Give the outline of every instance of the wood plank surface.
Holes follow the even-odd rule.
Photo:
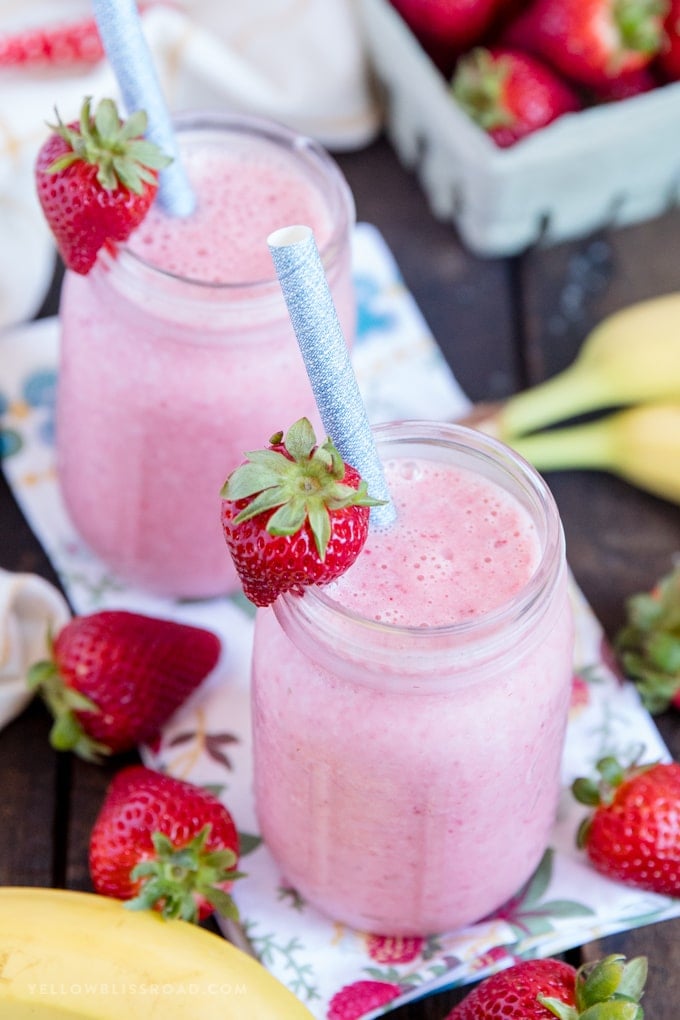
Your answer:
[[[450,226],[433,218],[424,196],[414,178],[400,166],[387,142],[381,139],[358,153],[337,154],[336,158],[355,196],[358,220],[369,221],[379,228],[394,255],[406,283],[463,388],[472,400],[496,400],[514,391],[518,386],[514,308],[511,291],[512,279],[506,260],[480,260],[463,249]]]

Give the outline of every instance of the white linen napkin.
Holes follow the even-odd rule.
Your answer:
[[[70,610],[61,593],[45,579],[31,573],[13,573],[0,568],[0,729],[24,709],[31,697],[26,684],[26,676],[31,666],[48,657],[50,635],[55,635],[70,619]]]
[[[273,118],[316,138],[332,150],[364,146],[378,130],[380,118],[353,0],[258,0],[252,3],[232,3],[215,0],[141,0],[142,23],[170,110],[229,109]],[[54,266],[54,249],[37,202],[33,182],[33,163],[56,106],[64,122],[76,119],[84,96],[121,98],[106,58],[74,61],[58,48],[45,60],[35,38],[39,29],[48,41],[64,26],[81,25],[91,17],[88,0],[0,0],[0,295],[0,328],[23,321],[35,314],[44,297]],[[25,59],[21,64],[9,64],[13,43],[22,43]]]

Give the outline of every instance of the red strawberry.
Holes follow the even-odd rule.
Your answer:
[[[510,45],[529,50],[542,58],[565,76],[576,82],[596,89],[610,83],[612,79],[637,70],[649,64],[661,47],[663,38],[663,20],[668,0],[533,0],[508,28],[503,39]]]
[[[366,486],[355,469],[345,464],[330,438],[318,447],[311,423],[304,417],[291,426],[284,438],[281,432],[272,437],[268,449],[248,453],[246,462],[232,472],[222,490],[221,520],[226,541],[247,597],[257,606],[269,606],[281,593],[289,591],[301,594],[305,586],[328,583],[348,569],[361,551],[368,534],[369,508],[379,502],[367,495]]]
[[[577,779],[572,787],[576,800],[595,808],[579,827],[578,843],[598,871],[610,878],[633,886],[669,896],[680,896],[680,763],[666,763],[622,767],[614,757],[605,757],[598,764],[599,780]]]
[[[227,917],[237,918],[237,911],[228,893],[234,879],[242,876],[236,871],[240,841],[231,814],[216,797],[194,784],[137,765],[125,768],[114,777],[91,832],[89,852],[89,869],[95,891],[101,895],[127,901],[131,907],[157,910],[169,918],[179,917],[192,922],[203,920],[215,910]]]
[[[358,1020],[366,1014],[390,1002],[404,990],[396,983],[372,980],[361,980],[345,986],[332,996],[327,1013],[327,1020]]]
[[[652,90],[657,87],[658,83],[650,67],[646,66],[623,74],[598,87],[593,93],[592,98],[594,102],[617,102]]]
[[[468,115],[485,130],[499,147],[508,147],[566,113],[578,110],[581,104],[574,91],[548,67],[531,55],[507,48],[496,47],[489,49],[478,47],[459,59],[452,82],[452,92],[455,99]]]
[[[143,138],[147,122],[146,114],[139,110],[123,123],[112,100],[104,99],[98,104],[93,118],[90,108],[90,99],[85,99],[79,121],[65,126],[57,116],[58,122],[38,153],[35,170],[38,198],[66,267],[85,275],[93,266],[100,248],[125,241],[144,218],[157,192],[157,171],[171,162],[156,146]]]
[[[502,8],[505,0],[391,0],[392,4],[399,13],[433,61],[448,77],[456,57],[472,45],[479,42],[492,21],[497,11]]]
[[[664,23],[664,36],[658,58],[658,65],[665,79],[672,81],[680,80],[680,0],[669,0],[669,8]]]
[[[643,1012],[637,1004],[642,994],[647,972],[646,960],[638,957],[626,964],[622,956],[613,955],[593,964],[586,964],[577,971],[566,963],[553,959],[523,961],[484,980],[451,1011],[446,1020],[550,1020],[557,1016],[561,1020],[575,1020],[584,1015],[613,1020],[642,1020]],[[611,1014],[603,1004],[612,1002]]]
[[[55,719],[50,736],[53,746],[60,750],[72,750],[85,759],[96,760],[103,754],[118,753],[151,741],[165,722],[212,670],[220,656],[221,642],[215,634],[201,628],[127,612],[110,610],[73,618],[52,641],[52,660],[38,663],[31,669],[28,680],[30,686],[39,690]]]

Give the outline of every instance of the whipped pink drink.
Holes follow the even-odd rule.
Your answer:
[[[475,922],[497,908],[527,880],[545,852],[556,809],[572,670],[572,620],[567,596],[563,536],[555,505],[539,476],[498,443],[464,428],[409,422],[375,430],[398,518],[388,531],[372,530],[357,563],[334,585],[283,598],[257,615],[253,675],[256,800],[261,832],[281,870],[282,879],[329,916],[360,929],[385,934],[432,934]]]
[[[260,119],[211,115],[181,119],[177,135],[197,201],[196,212],[186,219],[170,218],[156,205],[116,259],[104,256],[87,276],[66,274],[60,312],[62,331],[57,418],[58,473],[67,508],[84,541],[121,577],[152,591],[174,596],[207,597],[236,589],[237,582],[219,523],[219,493],[226,476],[247,450],[257,448],[303,413],[317,421],[314,400],[265,240],[273,228],[303,222],[313,227],[346,338],[351,342],[356,325],[349,250],[354,211],[351,194],[335,163],[317,144]]]

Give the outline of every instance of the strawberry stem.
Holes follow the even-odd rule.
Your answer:
[[[95,763],[101,762],[102,758],[110,754],[110,748],[89,736],[77,716],[77,712],[97,713],[100,709],[93,701],[73,688],[65,684],[54,661],[44,660],[33,665],[27,674],[27,685],[30,690],[39,694],[54,719],[49,736],[50,744],[56,751],[72,751],[85,760]]]
[[[662,19],[668,8],[664,0],[617,0],[614,9],[614,17],[620,33],[623,46],[627,49],[652,54],[659,52],[663,38]]]
[[[103,189],[114,192],[121,185],[136,194],[142,194],[145,183],[156,184],[156,172],[173,162],[157,146],[143,138],[148,123],[145,111],[136,111],[124,122],[120,117],[112,99],[101,99],[93,115],[91,111],[91,98],[87,97],[82,104],[78,128],[64,124],[55,110],[57,124],[47,125],[70,146],[70,151],[56,159],[47,169],[47,173],[57,173],[78,161],[83,161],[98,167],[97,180]]]
[[[278,449],[257,450],[247,454],[248,461],[237,468],[228,478],[221,491],[221,497],[230,501],[250,500],[234,519],[236,525],[266,512],[273,511],[266,524],[267,531],[273,536],[288,536],[296,534],[308,520],[319,557],[323,562],[332,531],[329,512],[351,506],[379,506],[385,502],[369,497],[364,480],[357,489],[342,482],[345,472],[345,465],[339,452],[329,437],[318,447],[311,422],[304,417],[293,424],[284,436],[278,432],[269,442]]]
[[[219,914],[235,921],[239,919],[238,911],[231,897],[221,886],[244,875],[235,870],[237,855],[231,849],[207,850],[207,844],[212,827],[208,823],[185,845],[177,848],[163,832],[153,832],[152,841],[156,856],[140,862],[131,871],[131,880],[141,882],[137,896],[125,902],[128,909],[156,909],[167,919],[179,918],[192,923],[198,923],[200,898],[208,901]]]
[[[460,59],[451,86],[453,96],[470,118],[486,130],[512,124],[515,118],[503,101],[503,93],[510,68],[508,62],[503,58],[496,60],[486,48],[477,47]]]
[[[626,958],[619,954],[611,954],[603,959],[582,965],[577,972],[575,986],[576,1002],[573,1006],[559,999],[538,994],[538,1001],[560,1020],[579,1020],[582,1016],[595,1020],[643,1020],[644,1013],[639,1001],[642,996],[647,976],[647,958],[638,957],[626,962]]]

